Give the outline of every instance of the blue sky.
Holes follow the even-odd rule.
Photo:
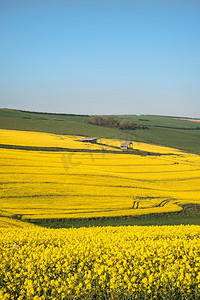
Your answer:
[[[150,114],[173,115],[193,117],[200,117],[200,1],[140,0],[103,1],[69,0],[0,1],[0,107],[15,108],[27,110],[69,113],[94,114]]]

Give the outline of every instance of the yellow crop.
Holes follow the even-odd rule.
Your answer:
[[[113,140],[107,139],[102,138],[97,144],[85,143],[77,141],[82,138],[82,136],[60,135],[52,134],[48,133],[34,132],[26,131],[12,130],[0,129],[0,144],[13,145],[23,146],[44,147],[57,147],[73,149],[77,149],[102,150],[102,149],[107,150],[113,150],[112,146],[120,147],[122,141]],[[115,150],[122,151],[119,149],[114,149]]]
[[[130,154],[114,153],[54,152],[0,149],[0,300],[23,300],[114,299],[177,299],[200,300],[200,226],[126,227],[82,228],[78,229],[45,229],[29,224],[25,220],[52,218],[78,218],[137,215],[181,210],[180,203],[199,203],[200,169],[200,156],[186,153],[173,149],[134,142],[134,149],[165,154],[161,156],[142,156]],[[110,149],[114,146],[119,147],[122,141],[103,140],[104,145],[89,145],[78,142],[74,136],[59,136],[41,133],[0,130],[1,139],[0,144],[45,147],[62,147],[80,149]]]
[[[26,229],[4,228],[0,230],[0,300],[27,300],[96,299],[184,299],[198,300],[200,296],[200,226],[187,226],[135,227],[116,227],[69,229],[43,229],[35,227]]]
[[[104,149],[105,150],[115,150],[121,151],[119,147],[124,141],[113,139],[109,139],[103,138],[95,144],[79,142],[78,140],[84,137],[80,136],[64,135],[59,135],[47,133],[27,131],[0,129],[0,144],[13,145],[23,146],[44,147],[57,147],[73,149],[79,149],[100,150]],[[167,147],[163,147],[154,145],[146,144],[148,143],[133,142],[133,148],[144,151],[163,153],[173,153],[175,154],[180,152],[175,149]]]
[[[169,148],[149,145],[141,143],[136,143],[135,147],[141,150],[166,154],[161,156],[142,156],[130,154],[116,153],[53,152],[45,152],[22,150],[0,149],[0,203],[1,215],[9,217],[17,214],[23,219],[60,218],[75,218],[136,215],[176,211],[181,210],[180,203],[199,203],[200,169],[200,156],[183,152]],[[34,145],[61,146],[57,141],[50,143],[50,137],[60,139],[54,135],[39,133],[9,131],[8,135],[14,144],[19,140],[18,144]],[[2,139],[6,144],[6,133]],[[73,137],[65,137],[69,141]],[[83,145],[85,143],[73,142]],[[39,142],[39,135],[42,136]],[[20,135],[24,136],[23,140]]]
[[[19,228],[30,227],[31,225],[31,227],[35,226],[33,224],[18,220],[19,219],[14,219],[7,217],[1,217],[0,215],[0,227],[15,227]]]

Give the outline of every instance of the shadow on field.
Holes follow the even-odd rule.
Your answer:
[[[39,226],[51,228],[70,228],[74,227],[75,228],[95,226],[130,226],[137,225],[142,226],[161,225],[159,226],[166,225],[200,225],[200,204],[185,204],[181,206],[183,211],[169,213],[141,215],[139,216],[114,217],[93,218],[73,219],[49,219],[27,220],[27,221],[31,222]]]

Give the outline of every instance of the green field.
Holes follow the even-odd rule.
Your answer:
[[[123,217],[113,218],[115,217],[107,218],[101,218],[79,219],[45,219],[32,222],[39,226],[51,228],[72,228],[70,227],[78,228],[82,227],[105,226],[132,226],[136,225],[141,226],[152,226],[156,225],[160,226],[171,225],[200,225],[200,204],[187,204],[182,206],[183,210],[179,212],[149,215],[145,215],[132,217]]]
[[[83,120],[89,119],[89,116],[45,113],[25,112],[16,110],[0,109],[0,129],[10,129],[32,131],[45,132],[59,134],[81,135],[86,136],[98,136],[106,138],[139,141],[144,142],[177,148],[189,152],[200,154],[200,124],[186,120],[176,119],[169,117],[154,116],[142,115],[138,116],[134,115],[121,115],[115,116],[119,121],[124,118],[128,118],[134,121],[135,123],[147,126],[150,129],[138,130],[122,130],[115,128],[107,128],[84,123]]]

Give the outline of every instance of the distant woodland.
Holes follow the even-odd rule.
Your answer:
[[[93,125],[105,127],[122,129],[123,130],[129,130],[144,129],[148,129],[148,127],[144,125],[135,123],[131,120],[127,119],[123,119],[123,120],[119,122],[117,119],[112,116],[104,116],[106,117],[96,115],[95,116],[91,116],[89,120],[82,120],[86,123]]]

